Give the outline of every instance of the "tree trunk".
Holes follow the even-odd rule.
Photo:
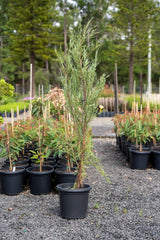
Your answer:
[[[130,45],[130,49],[129,64],[129,94],[132,94],[133,92],[133,40],[131,40]]]
[[[140,93],[141,99],[140,97],[141,101],[140,100],[142,106],[143,102],[143,82],[142,73],[142,69],[140,72]]]
[[[47,59],[46,62],[46,71],[48,75],[49,69],[49,63]]]
[[[30,59],[32,66],[32,97],[35,97],[35,92],[36,94],[35,87],[35,54],[33,50],[30,55]]]

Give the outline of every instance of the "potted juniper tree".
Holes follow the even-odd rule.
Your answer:
[[[75,182],[56,185],[60,196],[60,206],[61,216],[68,219],[79,218],[85,218],[87,214],[89,190],[91,190],[91,186],[84,183],[85,164],[92,164],[100,170],[102,175],[106,176],[98,160],[94,155],[92,149],[93,148],[90,128],[89,124],[91,120],[96,114],[97,102],[99,94],[103,88],[105,83],[105,74],[97,80],[96,72],[98,61],[98,48],[101,46],[100,41],[95,41],[96,30],[90,27],[90,22],[82,29],[80,26],[77,32],[71,32],[70,40],[66,54],[61,53],[57,53],[61,66],[61,80],[63,87],[66,103],[66,109],[70,115],[70,120],[73,124],[73,130],[75,134],[77,149],[75,159],[79,159],[77,169],[78,173]]]

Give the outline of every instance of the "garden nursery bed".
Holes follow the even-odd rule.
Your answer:
[[[103,138],[93,138],[94,150],[101,160],[104,169],[108,174],[111,183],[106,182],[92,166],[89,166],[87,170],[88,174],[85,182],[90,184],[92,187],[89,198],[88,215],[85,219],[64,220],[60,217],[59,206],[59,195],[53,190],[50,194],[44,195],[32,195],[29,189],[18,195],[14,196],[0,195],[0,205],[1,211],[0,220],[1,224],[0,231],[0,239],[5,240],[26,240],[30,239],[61,240],[77,240],[81,239],[85,240],[98,239],[133,239],[153,239],[158,240],[160,235],[159,223],[160,219],[159,215],[160,209],[160,205],[159,201],[160,195],[160,171],[150,168],[146,170],[135,170],[131,169],[127,166],[126,159],[120,151],[115,139]]]

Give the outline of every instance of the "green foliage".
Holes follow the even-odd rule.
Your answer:
[[[99,97],[114,97],[114,92],[112,87],[106,84],[105,85],[102,91],[100,92]]]
[[[24,63],[29,61],[32,65],[32,96],[35,96],[35,65],[39,62],[44,69],[44,63],[50,61],[51,59],[55,59],[55,45],[58,46],[61,44],[61,37],[59,31],[59,27],[55,24],[56,20],[56,11],[55,6],[56,0],[41,0],[37,1],[31,0],[29,3],[28,0],[21,1],[17,0],[11,0],[9,5],[8,16],[8,20],[6,33],[10,38],[10,43],[9,48],[11,53],[10,58],[11,61],[20,61]]]
[[[117,115],[114,120],[116,134],[119,136],[125,135],[127,138],[127,140],[129,140],[133,143],[137,145],[137,148],[139,144],[140,146],[140,151],[142,151],[142,144],[146,144],[148,142],[153,142],[155,145],[157,140],[158,142],[160,138],[160,136],[159,128],[160,124],[159,113],[152,113],[147,111],[142,114],[142,112],[137,112],[137,111],[134,113],[127,113],[124,115]]]
[[[79,157],[78,153],[77,142],[78,140],[74,130],[73,125],[72,123],[68,122],[62,117],[58,121],[55,119],[51,119],[47,121],[48,125],[47,132],[46,140],[47,142],[46,146],[47,144],[51,150],[52,149],[54,151],[54,155],[57,156],[62,157],[62,156],[66,157],[66,158],[68,162],[68,170],[69,172],[72,166],[73,168],[73,162],[78,163]]]
[[[141,107],[141,99],[140,95],[136,94],[134,98],[134,95],[130,94],[132,95],[126,95],[124,96],[124,100],[122,100],[126,102],[127,111],[128,109],[129,111],[132,110],[132,106],[134,102],[135,99],[135,103],[138,104],[138,108],[140,111]],[[160,109],[160,104],[155,103],[150,101],[148,102],[146,98],[146,101],[143,97],[142,105],[142,109],[145,110],[147,106],[147,103],[149,103],[150,110],[153,111],[157,108],[159,111]]]
[[[0,146],[1,150],[0,153],[0,157],[4,157],[9,158],[10,162],[10,170],[12,170],[12,165],[14,161],[16,161],[19,154],[21,152],[25,145],[25,140],[20,137],[19,132],[17,128],[14,129],[14,132],[11,131],[11,127],[9,124],[7,127],[7,131],[3,131],[3,133],[1,135]]]
[[[3,96],[11,96],[12,97],[14,92],[14,88],[11,84],[7,83],[4,79],[1,79],[0,82],[0,100],[1,100]]]
[[[38,85],[42,86],[43,84],[44,89],[50,90],[48,89],[49,83],[49,81],[47,72],[44,72],[43,69],[38,69],[40,70],[36,71],[35,78],[36,82],[36,86],[40,86]]]
[[[4,120],[0,115],[0,124],[3,124]]]
[[[3,113],[6,111],[6,112],[10,113],[11,111],[12,108],[16,113],[17,111],[17,106],[19,109],[19,111],[24,110],[24,106],[26,110],[29,106],[29,103],[23,102],[12,102],[14,103],[9,103],[4,105],[0,105],[0,112]]]
[[[155,1],[145,0],[144,1],[138,0],[114,0],[115,6],[112,8],[113,24],[116,34],[116,38],[124,47],[127,59],[129,59],[129,83],[130,81],[129,88],[129,92],[132,93],[133,91],[134,63],[136,58],[136,66],[139,66],[139,74],[142,69],[147,68],[147,58],[149,38],[148,37],[149,30],[151,30],[155,19],[155,14],[157,9]],[[116,45],[120,47],[118,48],[116,54],[121,56],[122,59],[124,52],[121,51],[121,45]],[[121,40],[123,36],[123,41]]]
[[[43,103],[41,98],[34,98],[36,99],[32,100],[32,116],[37,118],[38,119],[43,116],[44,104],[45,103]]]
[[[94,29],[90,27],[90,22],[83,29],[80,27],[77,32],[71,32],[70,40],[66,56],[62,53],[58,54],[58,58],[61,64],[61,79],[63,86],[66,103],[66,108],[70,114],[76,136],[79,161],[78,170],[77,182],[75,187],[80,187],[82,184],[82,179],[84,176],[84,163],[90,163],[96,166],[98,170],[101,170],[101,173],[105,175],[99,163],[92,152],[92,143],[90,140],[89,127],[89,123],[96,114],[97,101],[99,94],[103,88],[105,83],[105,75],[97,79],[96,73],[96,69],[98,65],[98,52],[97,50],[93,60],[91,55],[94,51],[100,47],[100,41],[94,42],[96,33]],[[88,41],[90,44],[88,47]]]
[[[0,103],[1,105],[5,105],[6,104],[15,102],[15,99],[12,97],[6,96],[2,96]]]
[[[12,51],[22,56],[24,54],[29,54],[33,51],[39,56],[40,56],[44,59],[49,59],[51,55],[54,55],[54,49],[51,48],[52,44],[57,43],[58,39],[56,33],[58,28],[53,26],[53,18],[55,14],[52,10],[54,6],[55,2],[50,0],[46,1],[42,0],[36,1],[31,0],[29,4],[27,0],[22,2],[18,0],[14,1],[10,1],[9,17],[8,26],[10,30],[9,34],[12,40]],[[55,33],[54,38],[53,37],[53,32]],[[16,30],[16,35],[14,30],[12,29]]]

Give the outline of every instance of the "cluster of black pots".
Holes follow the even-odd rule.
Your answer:
[[[156,146],[156,147],[150,142],[142,146],[142,151],[139,150],[139,146],[138,145],[138,149],[135,144],[134,144],[129,141],[127,141],[127,137],[126,136],[122,136],[120,137],[116,137],[116,142],[120,149],[126,157],[126,160],[129,164],[131,168],[131,169],[135,169],[144,170],[148,168],[149,167],[151,167],[155,169],[160,170],[160,146]]]
[[[2,112],[0,114],[1,117],[5,118],[5,114],[6,113]],[[24,113],[24,109],[23,109],[19,111],[19,114],[23,114]],[[11,112],[7,112],[6,115],[7,113],[7,117],[11,117]],[[17,112],[14,112],[14,117],[17,117]],[[26,109],[26,113],[28,110],[29,109]]]
[[[89,192],[91,188],[88,184],[84,184],[83,188],[77,189],[73,189],[73,185],[75,181],[76,177],[76,169],[77,167],[74,163],[70,172],[66,170],[68,167],[66,158],[64,156],[60,157],[54,157],[52,156],[47,159],[45,159],[42,168],[42,172],[39,171],[39,163],[36,163],[36,160],[32,158],[32,156],[29,151],[26,150],[17,160],[13,166],[15,167],[15,171],[9,171],[9,160],[7,159],[0,170],[0,193],[8,195],[16,195],[20,193],[25,189],[27,184],[30,189],[31,194],[37,195],[46,194],[50,193],[55,186],[59,193],[60,201],[60,212],[62,217],[68,219],[85,218],[87,214]]]
[[[115,116],[116,113],[113,111],[101,111],[103,112],[98,112],[97,117],[111,117]],[[118,112],[118,114],[122,114],[125,112]]]

